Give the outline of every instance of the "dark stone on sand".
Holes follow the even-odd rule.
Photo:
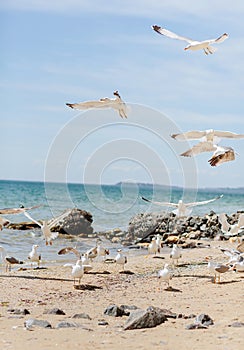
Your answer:
[[[131,313],[126,311],[125,312],[124,306],[120,307],[116,305],[111,305],[107,307],[104,312],[105,315],[117,317],[127,316]]]
[[[198,323],[202,324],[206,326],[213,325],[214,323],[210,316],[206,314],[201,314],[197,316],[195,320],[196,323]]]
[[[98,325],[105,326],[110,324],[106,321],[104,320],[103,320],[98,320]]]
[[[75,318],[78,319],[76,318],[80,319],[81,318],[91,320],[91,318],[88,314],[84,313],[78,313],[80,314],[76,314],[71,317],[73,318]]]
[[[58,308],[52,308],[54,309],[46,310],[42,313],[46,314],[50,314],[61,315],[65,315],[65,312],[62,310]]]
[[[77,328],[80,326],[75,323],[66,321],[62,321],[58,323],[55,328]]]
[[[131,313],[124,327],[125,330],[137,329],[148,328],[152,328],[157,326],[167,321],[167,317],[162,309],[153,307],[154,306],[150,306],[147,310],[143,310],[139,309]]]
[[[236,321],[236,322],[231,323],[233,324],[227,325],[230,327],[244,327],[244,322],[240,322]]]
[[[28,329],[32,329],[34,325],[35,326],[45,328],[52,328],[51,324],[48,321],[35,319],[29,319],[24,322],[24,326]]]
[[[199,329],[208,329],[208,327],[200,323],[193,323],[188,325],[184,328],[188,330]]]
[[[31,313],[26,309],[8,309],[8,312],[12,313],[10,314],[19,315],[26,315]]]

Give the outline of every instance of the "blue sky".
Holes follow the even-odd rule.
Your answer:
[[[169,133],[178,131],[214,129],[244,133],[243,103],[244,91],[244,22],[244,2],[236,1],[231,4],[227,1],[200,0],[195,2],[178,0],[154,1],[145,0],[137,1],[89,1],[67,0],[53,1],[7,0],[0,3],[1,42],[2,46],[0,71],[1,75],[0,91],[2,104],[1,123],[1,145],[6,151],[2,155],[1,179],[35,180],[114,183],[125,180],[180,185],[196,184],[201,187],[243,187],[244,151],[244,140],[231,141],[222,139],[221,144],[233,147],[239,154],[235,162],[226,163],[217,168],[212,168],[207,164],[211,154],[204,154],[192,159],[182,159],[176,155],[187,149],[189,145],[170,140]],[[130,107],[129,121],[122,121],[114,111],[90,111],[78,114],[65,106],[65,102],[77,102],[109,96],[117,89]],[[214,38],[227,31],[229,38],[223,44],[214,46],[218,49],[215,54],[207,56],[202,52],[184,52],[184,42],[162,37],[150,29],[151,24],[157,24],[182,35],[201,40]]]

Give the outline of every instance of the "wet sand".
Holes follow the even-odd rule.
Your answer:
[[[73,349],[178,349],[232,349],[242,349],[244,338],[244,327],[230,327],[235,322],[244,322],[243,292],[244,280],[244,273],[237,273],[230,271],[221,276],[221,284],[214,284],[210,273],[204,260],[205,256],[212,256],[214,260],[227,263],[228,259],[216,246],[235,248],[235,244],[227,242],[205,242],[212,247],[183,250],[183,256],[179,263],[179,267],[174,269],[174,276],[170,284],[176,291],[166,291],[166,283],[157,278],[157,271],[162,268],[165,263],[171,263],[169,256],[170,249],[164,247],[160,255],[163,259],[147,256],[146,250],[142,252],[130,249],[127,254],[128,260],[126,269],[135,274],[121,274],[115,264],[94,263],[93,273],[85,274],[81,281],[81,289],[75,289],[70,274],[72,268],[48,265],[46,269],[35,270],[32,268],[22,271],[15,269],[9,273],[1,272],[0,279],[0,348],[5,350],[34,349],[38,350],[57,349],[61,350]],[[173,312],[186,315],[206,313],[213,319],[214,324],[206,329],[186,330],[186,326],[195,320],[182,318],[172,319],[154,328],[135,330],[124,330],[124,325],[128,316],[114,317],[104,315],[105,308],[111,304],[122,305],[135,305],[140,308],[145,309],[150,306],[169,309]],[[50,329],[34,327],[32,331],[26,330],[23,321],[32,318],[49,321],[54,328]],[[78,323],[84,327],[55,329],[56,325],[63,320]],[[25,309],[30,310],[30,315],[12,315],[8,309]],[[65,315],[44,314],[45,310],[49,310],[56,307],[63,310]],[[76,313],[87,313],[92,320],[71,318]],[[98,325],[99,320],[104,320],[108,322],[107,326]],[[101,274],[106,270],[111,274]]]

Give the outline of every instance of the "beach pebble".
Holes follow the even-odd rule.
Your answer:
[[[131,313],[128,319],[125,324],[124,329],[126,330],[137,329],[148,328],[152,328],[157,326],[167,321],[167,317],[164,312],[164,311],[159,308],[156,308],[152,306],[146,309],[148,310],[143,310],[139,309],[135,311],[131,312]]]
[[[244,322],[236,322],[238,321],[234,322],[231,324],[227,326],[231,327],[244,327]]]
[[[66,321],[62,321],[58,323],[55,328],[76,328],[80,326],[75,323]]]
[[[10,314],[19,315],[26,315],[31,313],[26,309],[8,309],[8,312],[12,313]]]
[[[105,309],[104,314],[109,316],[120,317],[126,315],[124,316],[128,316],[130,313],[131,312],[126,312],[124,308],[125,307],[120,307],[116,305],[111,305],[109,306]]]
[[[213,325],[214,323],[210,316],[206,314],[201,314],[197,316],[195,320],[196,323],[198,323],[202,324],[206,326]]]
[[[98,325],[105,326],[110,324],[106,321],[104,320],[103,320],[98,320]]]
[[[25,329],[32,330],[34,326],[36,326],[44,328],[52,328],[51,324],[48,321],[35,319],[29,319],[24,322],[24,326],[27,328]]]
[[[71,317],[74,318],[81,318],[91,320],[91,318],[88,314],[84,313],[78,313],[80,314],[76,314]]]
[[[192,323],[194,324],[190,324],[185,327],[185,329],[189,330],[196,329],[208,329],[208,327],[202,324],[198,323]]]
[[[46,310],[42,313],[46,314],[50,314],[61,315],[65,315],[65,312],[62,310],[58,308],[52,308],[54,309]]]

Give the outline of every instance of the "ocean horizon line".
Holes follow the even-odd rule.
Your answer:
[[[0,179],[0,182],[5,183],[9,182],[30,183],[37,183],[45,185],[46,184],[68,185],[72,185],[93,186],[112,186],[117,187],[122,185],[124,186],[128,186],[137,185],[138,187],[147,188],[158,187],[168,189],[173,188],[171,189],[182,190],[186,189],[193,190],[216,190],[214,191],[221,190],[244,190],[244,187],[228,187],[230,186],[224,187],[196,187],[198,188],[192,187],[183,187],[179,185],[174,185],[156,184],[144,182],[125,181],[121,181],[114,183],[90,183],[68,182],[47,181],[35,180],[30,180],[10,179]]]

